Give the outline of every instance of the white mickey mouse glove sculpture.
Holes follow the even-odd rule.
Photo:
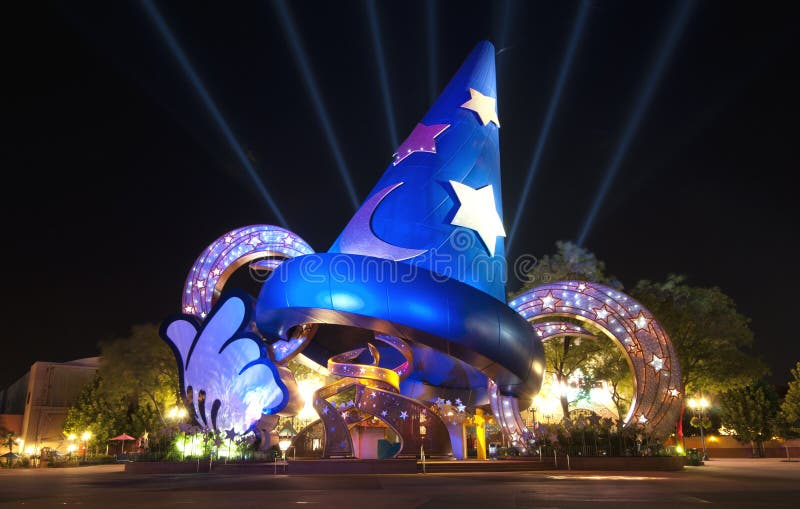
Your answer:
[[[181,392],[199,425],[216,430],[236,430],[239,434],[249,431],[262,415],[275,414],[284,408],[288,401],[288,391],[275,366],[268,356],[266,347],[254,334],[245,330],[251,319],[252,307],[250,298],[242,292],[234,291],[223,295],[203,323],[191,315],[179,315],[165,321],[161,328],[161,336],[172,348],[179,366]]]

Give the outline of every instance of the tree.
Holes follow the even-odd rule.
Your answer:
[[[525,276],[525,282],[518,294],[549,282],[565,280],[584,280],[608,285],[617,288],[622,287],[618,280],[606,272],[605,264],[591,252],[571,242],[558,241],[556,245],[556,253],[543,256]],[[546,363],[546,371],[554,375],[560,388],[568,384],[568,379],[578,370],[583,371],[591,359],[595,370],[611,376],[612,367],[603,368],[601,364],[603,359],[613,360],[613,355],[601,353],[616,348],[600,331],[596,331],[599,339],[582,341],[578,338],[570,336],[550,339],[544,343]],[[559,390],[563,415],[568,419],[570,402],[565,391]],[[615,379],[619,380],[626,375],[631,375],[626,361],[621,375],[614,374]]]
[[[744,387],[766,374],[768,370],[764,364],[750,353],[753,338],[748,319],[737,311],[733,300],[716,287],[704,288],[688,286],[683,276],[669,275],[664,283],[640,281],[630,293],[651,311],[667,332],[678,354],[682,375],[682,383],[685,394],[719,393],[732,388]]]
[[[96,446],[107,444],[108,439],[118,434],[118,430],[123,429],[126,410],[123,398],[109,398],[103,386],[103,381],[100,375],[96,375],[84,388],[79,395],[75,404],[68,410],[64,425],[64,436],[74,435],[79,438],[86,431],[91,431],[91,438],[88,445]]]
[[[178,374],[175,359],[168,346],[159,338],[157,325],[135,325],[130,336],[101,343],[101,365],[97,376],[84,388],[75,405],[69,409],[64,427],[64,433],[68,435],[73,433],[78,436],[89,430],[92,434],[91,443],[96,446],[104,446],[111,437],[123,433],[139,436],[147,432],[152,432],[167,426],[163,413],[164,409],[180,401],[178,394]]]
[[[603,381],[607,383],[611,393],[611,398],[617,412],[618,422],[620,426],[631,404],[633,395],[633,376],[628,363],[627,354],[609,340],[598,339],[599,348],[589,360],[585,368],[586,378],[585,392],[588,392],[595,381]]]
[[[800,360],[794,369],[790,370],[793,378],[789,383],[789,389],[781,406],[780,419],[788,431],[796,433],[800,431]]]
[[[150,413],[155,415],[162,426],[167,426],[162,410],[178,401],[178,373],[174,354],[158,334],[158,326],[151,324],[133,326],[131,336],[101,343],[101,358],[100,375],[104,382],[103,387],[109,396],[116,395],[125,395],[130,405],[131,418],[140,420],[143,428],[153,430],[158,424],[151,421]]]
[[[13,446],[17,443],[18,435],[14,432],[4,427],[0,427],[0,446],[8,448],[9,453],[13,452]]]
[[[602,348],[597,340],[583,340],[575,337],[567,336],[548,340],[544,342],[546,365],[546,371],[554,374],[559,390],[560,401],[564,418],[568,419],[570,402],[567,393],[564,389],[567,385],[569,380],[577,371],[582,369]]]
[[[722,425],[731,430],[736,438],[743,443],[750,443],[753,451],[753,455],[764,456],[763,442],[772,438],[775,427],[778,408],[778,395],[772,386],[762,380],[753,384],[724,392],[721,396],[721,409]]]
[[[558,241],[556,245],[556,253],[551,255],[545,255],[526,273],[523,287],[518,293],[528,290],[549,282],[569,280],[582,280],[604,284],[620,289],[622,285],[617,279],[606,273],[605,263],[600,260],[591,252],[571,242]]]

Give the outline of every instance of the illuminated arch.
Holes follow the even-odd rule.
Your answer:
[[[527,453],[525,439],[529,438],[529,432],[520,413],[519,398],[501,394],[493,380],[489,380],[488,389],[490,407],[502,430],[509,439],[512,446],[516,448],[523,454]],[[596,339],[592,333],[580,326],[566,322],[539,322],[530,324],[542,342],[558,337],[569,336]],[[541,364],[532,366],[538,375],[543,375],[545,367]]]
[[[217,239],[203,251],[194,263],[187,277],[182,296],[181,309],[183,313],[205,318],[210,311],[228,279],[237,269],[246,264],[262,258],[273,257],[263,268],[274,269],[282,260],[313,253],[313,249],[301,238],[292,232],[280,227],[271,225],[252,225],[231,230]]]
[[[625,351],[634,378],[634,397],[628,414],[624,420],[626,426],[636,423],[643,425],[649,431],[656,434],[668,434],[675,424],[680,410],[682,389],[681,384],[681,372],[677,354],[667,334],[651,313],[634,299],[617,290],[600,284],[581,281],[566,281],[547,284],[525,292],[508,304],[529,321],[563,317],[575,319],[588,323],[604,332]]]

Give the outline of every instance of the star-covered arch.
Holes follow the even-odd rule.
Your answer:
[[[570,318],[589,323],[603,332],[625,351],[634,378],[634,396],[628,415],[624,418],[625,425],[640,424],[653,433],[666,434],[675,424],[680,410],[681,380],[681,372],[677,354],[666,332],[651,313],[633,298],[617,290],[600,284],[581,281],[566,281],[547,284],[524,292],[508,304],[529,321],[549,320],[558,317]],[[549,327],[561,328],[556,324],[548,324]],[[575,327],[570,324],[563,324],[567,327]]]
[[[262,258],[272,257],[263,268],[274,269],[282,260],[313,253],[313,249],[301,238],[293,232],[277,226],[269,225],[251,225],[232,230],[221,236],[203,250],[190,269],[185,283],[181,301],[181,312],[203,318],[208,315],[228,279],[239,267]]]

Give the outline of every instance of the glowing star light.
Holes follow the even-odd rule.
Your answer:
[[[548,294],[547,294],[540,299],[542,303],[542,309],[554,309],[554,306],[556,301],[555,297],[553,297],[552,293],[548,292]]]
[[[638,316],[634,319],[634,322],[637,328],[637,330],[646,329],[648,326],[650,320],[649,320],[644,316],[643,312],[640,312]]]
[[[654,369],[658,373],[663,367],[664,362],[662,358],[660,358],[654,354],[652,360],[650,364]]]
[[[491,256],[494,256],[497,236],[505,237],[506,235],[503,225],[496,208],[493,186],[489,185],[476,189],[464,184],[451,180],[450,183],[460,203],[460,207],[450,223],[455,226],[462,226],[474,230],[484,243]]]
[[[500,127],[498,116],[496,110],[496,98],[484,95],[478,91],[472,88],[469,88],[471,98],[460,106],[463,108],[474,111],[479,117],[483,125],[486,125],[490,122],[494,122],[497,127]]]
[[[606,320],[609,314],[609,311],[604,307],[600,307],[602,308],[594,309],[594,311],[597,319],[600,320]]]
[[[407,157],[416,152],[436,153],[436,145],[435,138],[444,132],[451,125],[447,124],[434,124],[430,126],[418,123],[406,140],[398,147],[394,157],[393,165],[397,165]]]

